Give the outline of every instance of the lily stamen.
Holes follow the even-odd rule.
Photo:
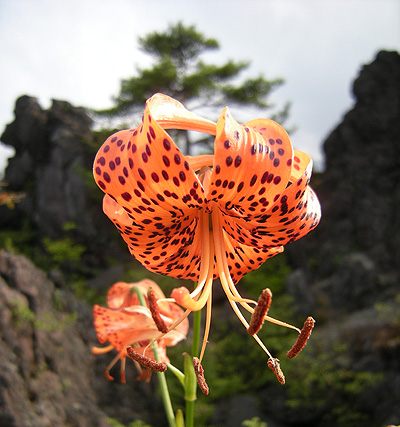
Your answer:
[[[204,393],[202,394],[208,395],[209,393],[209,388],[206,382],[204,375],[204,371],[201,364],[199,359],[197,357],[193,357],[193,365],[197,380],[200,390]]]
[[[161,333],[150,341],[144,348],[143,350],[143,354],[145,353],[150,346],[156,342],[161,339],[170,332],[172,331],[180,325],[188,316],[191,312],[191,310],[186,310],[183,315],[174,322],[169,326],[167,332],[163,333]],[[172,300],[175,302],[174,298]]]
[[[205,351],[206,345],[207,345],[210,328],[211,324],[212,304],[212,294],[210,293],[208,298],[206,312],[206,316],[205,329],[203,337],[202,347],[201,349],[199,358],[200,362],[202,361]]]
[[[121,352],[119,352],[112,360],[107,366],[104,370],[104,375],[108,380],[113,381],[114,381],[114,377],[111,376],[109,372],[116,363],[121,359],[123,359],[123,357],[121,357]]]
[[[270,368],[275,375],[279,382],[283,385],[285,384],[285,377],[280,367],[279,360],[280,359],[274,358],[270,358],[267,363],[269,368]]]
[[[165,333],[168,331],[168,327],[163,319],[162,319],[159,308],[157,298],[153,289],[149,288],[147,295],[148,302],[148,306],[151,313],[153,319],[159,331]]]
[[[166,364],[147,357],[137,352],[131,347],[127,347],[126,350],[129,357],[143,366],[153,371],[160,372],[165,372],[167,368]]]
[[[125,357],[121,360],[120,377],[120,381],[122,384],[126,384],[126,377],[125,373],[126,363],[126,359]]]
[[[253,311],[249,325],[248,332],[251,335],[253,335],[259,331],[264,323],[265,317],[270,307],[272,300],[272,293],[269,288],[263,290]]]
[[[302,329],[295,343],[292,348],[288,351],[287,356],[290,360],[291,359],[298,355],[302,350],[306,344],[311,334],[314,327],[315,321],[311,316],[306,319],[306,320]]]

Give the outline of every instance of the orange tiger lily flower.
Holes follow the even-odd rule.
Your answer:
[[[309,183],[313,163],[308,155],[293,149],[288,135],[280,125],[268,119],[257,119],[241,125],[234,120],[228,108],[224,109],[216,124],[189,111],[181,104],[168,96],[157,94],[147,101],[142,123],[135,129],[122,130],[109,137],[99,150],[95,158],[93,172],[97,184],[106,194],[103,201],[103,210],[116,226],[127,244],[132,255],[149,270],[156,273],[199,282],[193,292],[185,288],[174,289],[170,297],[189,312],[202,309],[207,303],[206,329],[200,361],[203,355],[209,329],[211,313],[211,291],[213,279],[218,277],[233,309],[247,329],[248,325],[238,306],[250,312],[254,312],[255,301],[243,299],[236,288],[237,283],[243,275],[259,267],[269,258],[283,251],[283,246],[304,236],[318,224],[321,215],[319,202]],[[204,132],[215,136],[214,155],[184,156],[165,130],[172,128]],[[267,320],[299,330],[269,317],[265,314]],[[269,352],[254,333],[255,338],[270,357]],[[169,329],[180,323],[176,321]]]
[[[126,348],[130,345],[134,347],[136,351],[141,352],[147,357],[154,360],[154,354],[148,346],[149,342],[159,335],[159,331],[152,317],[147,297],[150,288],[154,294],[156,299],[164,300],[158,303],[159,313],[167,327],[182,317],[183,311],[176,303],[166,301],[163,293],[156,283],[147,279],[135,283],[116,282],[109,290],[107,296],[107,302],[108,308],[97,305],[93,306],[94,324],[99,342],[104,343],[108,341],[110,345],[103,348],[93,347],[91,351],[95,354],[105,353],[115,349],[119,352],[105,370],[105,374],[108,379],[113,380],[109,373],[110,370],[117,361],[121,359],[121,382],[125,383],[125,360],[128,355]],[[157,341],[157,351],[161,362],[169,362],[166,352],[166,347],[175,345],[187,336],[188,328],[188,322],[186,318],[173,331],[163,338]],[[145,299],[147,307],[140,305],[137,292],[141,293]],[[149,379],[148,371],[144,371],[140,378]],[[137,364],[139,371],[141,371],[141,367]]]

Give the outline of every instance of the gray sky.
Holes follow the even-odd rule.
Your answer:
[[[37,97],[43,108],[48,108],[52,98],[66,100],[77,106],[104,108],[111,106],[111,96],[118,94],[120,79],[132,76],[137,66],[143,67],[151,65],[151,58],[137,50],[137,38],[155,30],[162,31],[170,24],[180,20],[186,25],[195,25],[198,31],[219,41],[221,49],[204,57],[208,62],[221,63],[229,59],[251,61],[251,66],[243,77],[262,74],[267,78],[283,77],[287,82],[273,94],[271,100],[279,107],[289,100],[293,103],[289,124],[299,128],[291,137],[295,148],[308,152],[317,164],[322,163],[321,143],[352,105],[351,84],[363,64],[370,63],[380,49],[400,51],[400,0],[173,0],[58,0],[0,0],[0,134],[12,119],[15,99],[24,94]],[[237,118],[244,121],[259,117],[260,113],[242,111]],[[3,170],[9,150],[2,145],[0,149],[0,172]],[[214,120],[218,117],[207,117]]]

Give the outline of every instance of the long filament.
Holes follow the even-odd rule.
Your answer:
[[[214,231],[214,237],[215,249],[217,261],[217,265],[218,271],[222,286],[235,313],[239,319],[245,327],[247,329],[249,325],[237,306],[237,304],[234,299],[231,298],[232,294],[228,284],[227,277],[230,277],[229,270],[225,270],[225,266],[223,261],[225,257],[224,249],[222,240],[223,238],[223,231],[221,227],[218,227],[219,223],[219,211],[215,209],[212,214],[213,219]],[[253,337],[268,356],[272,358],[271,354],[256,334]]]
[[[208,296],[207,304],[206,317],[205,329],[204,333],[202,346],[199,359],[201,363],[203,358],[205,350],[208,340],[211,322],[212,306],[212,293],[210,292]],[[211,280],[212,282],[213,278],[211,275]]]
[[[255,309],[247,304],[249,303],[256,304],[256,301],[251,300],[242,298],[237,289],[231,278],[230,274],[228,274],[227,277],[228,282],[230,291],[231,299],[241,304],[241,306],[247,310],[248,312],[253,313]],[[301,332],[300,329],[294,326],[287,323],[266,315],[264,318],[265,320],[277,325],[296,330],[299,334]],[[222,230],[222,224],[219,216],[216,215],[216,227]],[[229,272],[227,261],[225,255],[222,260],[224,265],[224,270]],[[221,237],[224,239],[224,236]]]

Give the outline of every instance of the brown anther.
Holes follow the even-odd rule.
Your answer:
[[[269,288],[265,288],[262,292],[259,298],[252,314],[248,329],[247,330],[250,335],[256,334],[261,328],[263,324],[266,315],[270,307],[272,299],[272,293]]]
[[[114,381],[114,379],[109,373],[106,369],[104,372],[104,375],[108,380],[113,381]]]
[[[197,380],[199,387],[203,394],[208,395],[209,393],[209,388],[206,382],[204,375],[204,371],[201,364],[199,359],[197,357],[193,357],[193,365]]]
[[[285,383],[285,377],[280,367],[279,360],[280,359],[274,358],[272,359],[270,358],[267,363],[269,368],[271,369],[280,383],[280,384],[284,385]]]
[[[120,374],[120,381],[122,384],[126,384],[126,376],[124,371],[121,371]]]
[[[155,293],[153,289],[149,288],[147,295],[149,307],[152,317],[156,325],[158,330],[163,333],[167,333],[168,331],[168,327],[162,318],[160,312]]]
[[[288,351],[287,356],[290,360],[299,354],[306,344],[311,334],[314,327],[315,321],[311,316],[309,317],[308,317],[304,323],[303,327],[295,343],[292,348]]]
[[[131,347],[126,348],[128,356],[143,366],[157,372],[165,372],[168,366],[164,363],[158,362],[157,361],[147,357],[137,352]]]

